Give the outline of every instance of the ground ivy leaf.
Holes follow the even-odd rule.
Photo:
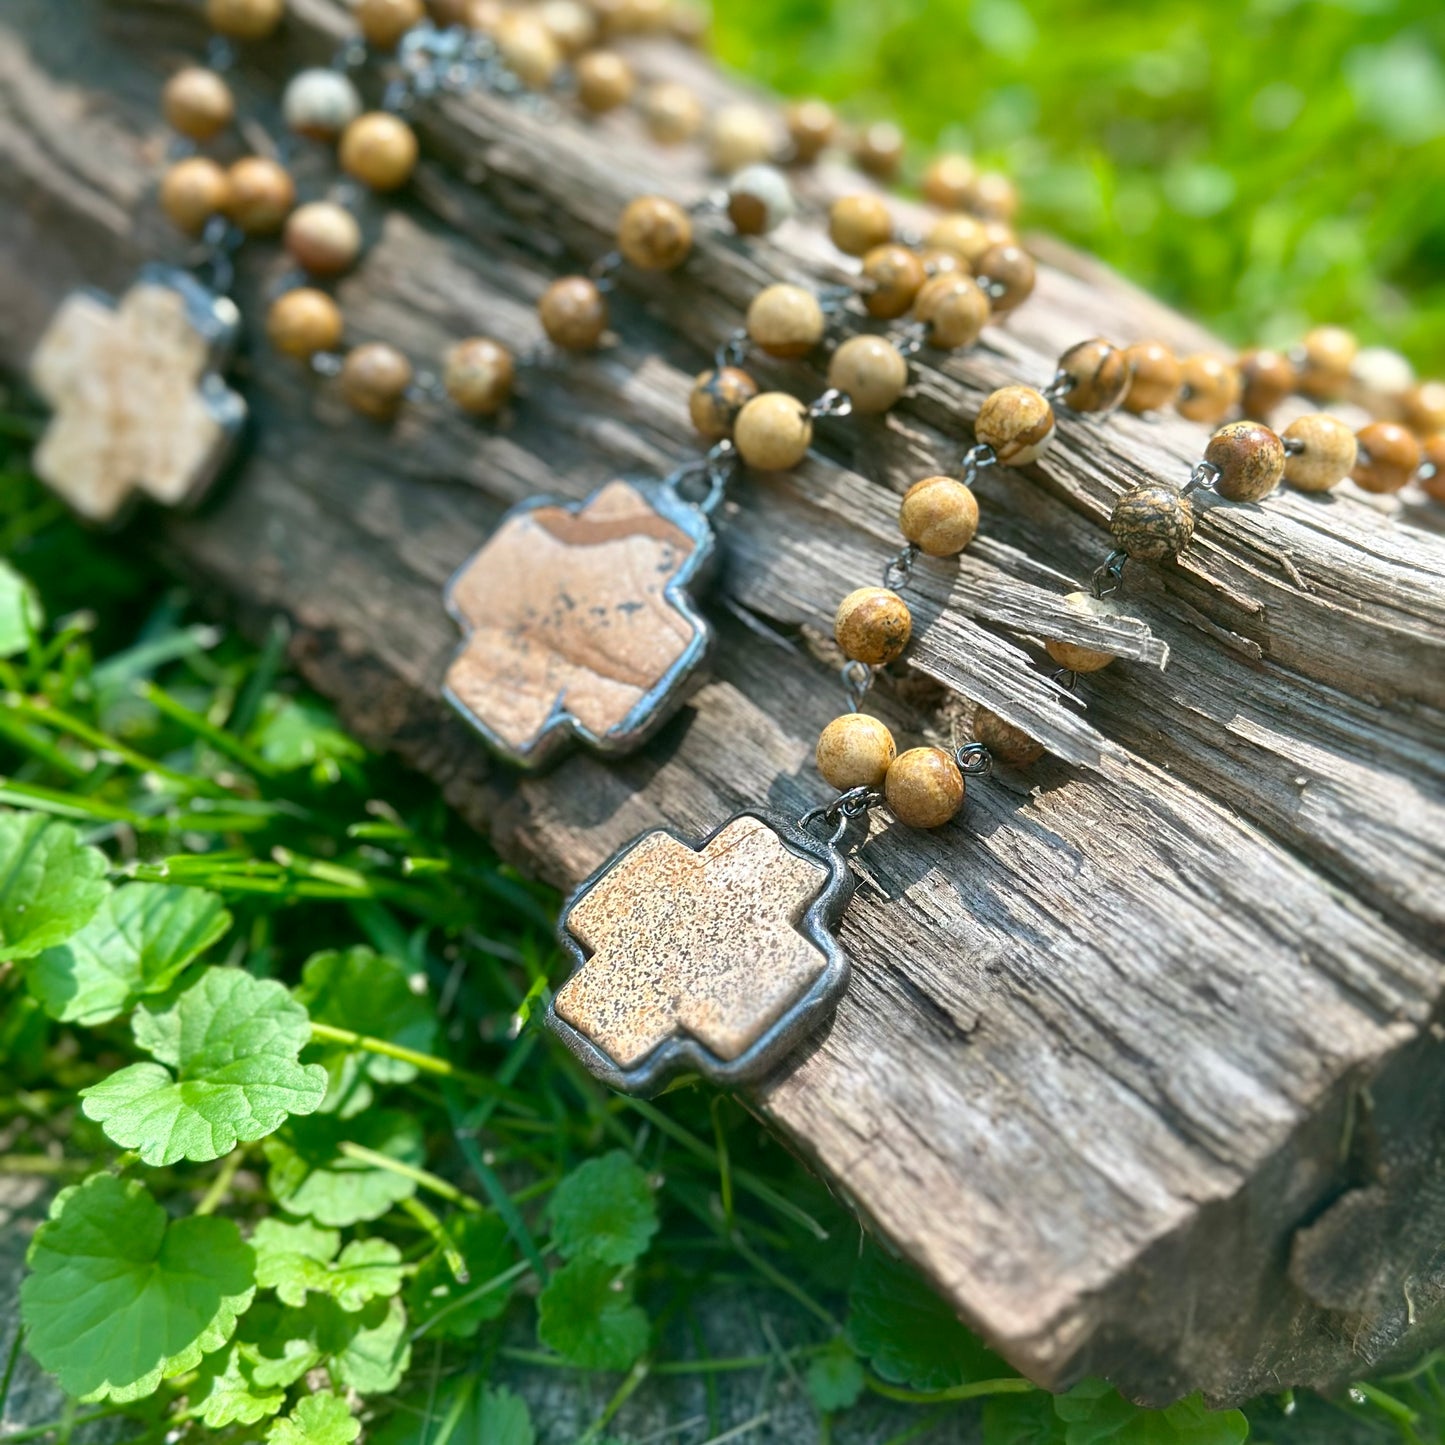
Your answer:
[[[646,1173],[622,1150],[614,1150],[580,1165],[560,1181],[548,1206],[556,1248],[566,1257],[588,1257],[619,1266],[630,1263],[644,1253],[659,1225],[654,1195]]]
[[[223,1355],[214,1357],[203,1366],[198,1383],[188,1392],[192,1406],[210,1429],[220,1429],[233,1424],[251,1425],[277,1413],[285,1404],[285,1388],[261,1386],[256,1379],[253,1366],[238,1347],[234,1345]]]
[[[415,1193],[415,1182],[401,1175],[342,1155],[338,1145],[348,1140],[407,1164],[419,1166],[425,1162],[424,1138],[418,1122],[400,1110],[374,1110],[350,1120],[326,1114],[292,1121],[283,1133],[267,1140],[264,1146],[270,1166],[268,1185],[278,1204],[291,1214],[305,1215],[324,1225],[341,1226],[378,1219],[397,1203]]]
[[[1013,1375],[1014,1371],[984,1347],[957,1319],[950,1308],[911,1267],[870,1244],[859,1261],[849,1293],[848,1340],[859,1354],[871,1360],[874,1369],[883,1379],[924,1391],[949,1388],[967,1381]]]
[[[504,1388],[483,1387],[473,1374],[445,1383],[430,1397],[424,1393],[413,1394],[402,1403],[409,1408],[396,1410],[379,1428],[369,1432],[370,1445],[432,1445],[443,1438],[451,1445],[535,1445],[536,1434],[526,1401]]]
[[[1248,1420],[1237,1410],[1209,1411],[1197,1393],[1163,1410],[1147,1410],[1130,1403],[1103,1380],[1086,1380],[1054,1401],[1056,1413],[1065,1426],[1064,1445],[1172,1445],[1241,1445],[1249,1433]]]
[[[413,1323],[433,1336],[459,1339],[471,1337],[482,1323],[503,1314],[510,1297],[510,1286],[500,1286],[478,1296],[475,1291],[506,1271],[515,1261],[507,1226],[495,1215],[467,1215],[456,1216],[447,1226],[447,1233],[463,1259],[468,1277],[464,1283],[455,1278],[440,1249],[425,1259],[413,1277],[406,1292]]]
[[[29,958],[68,940],[88,923],[110,890],[105,854],[82,844],[74,827],[41,814],[0,812],[0,961]]]
[[[1055,1409],[1054,1397],[1045,1391],[1037,1390],[1025,1393],[994,1396],[985,1400],[982,1415],[983,1445],[1067,1445],[1064,1425]]]
[[[320,1336],[327,1335],[326,1345],[342,1349],[348,1337],[343,1329],[332,1328],[332,1321],[342,1325],[346,1319],[330,1300],[318,1300],[329,1310],[326,1322],[317,1319],[317,1311],[290,1309],[269,1298],[256,1300],[243,1318],[237,1332],[238,1347],[250,1365],[257,1385],[263,1388],[290,1386],[322,1361],[326,1353]]]
[[[307,1015],[279,982],[258,979],[241,969],[212,967],[164,1009],[140,1008],[131,1022],[137,1042],[160,1062],[131,1064],[81,1092],[83,1110],[118,1146],[138,1150],[146,1164],[162,1167],[186,1159],[197,1162],[223,1157],[238,1144],[271,1135],[291,1114],[309,1114],[319,1106],[326,1089],[326,1072],[317,1065],[301,1065],[298,1055],[310,1036]]]
[[[377,1319],[375,1304],[367,1313],[363,1326],[353,1334],[343,1349],[334,1353],[330,1371],[337,1383],[348,1387],[363,1395],[384,1393],[395,1389],[409,1365],[411,1352],[405,1310],[400,1299],[394,1298],[388,1301]]]
[[[163,1379],[188,1371],[230,1339],[254,1294],[254,1255],[231,1220],[195,1216],[171,1221],[141,1183],[102,1174],[60,1192],[52,1204],[48,1221],[37,1230],[28,1251],[29,1274],[21,1287],[21,1310],[30,1352],[71,1394],[85,1400],[131,1401],[152,1393]]]
[[[833,1342],[827,1350],[816,1355],[809,1364],[805,1378],[809,1393],[819,1410],[828,1413],[848,1408],[855,1404],[864,1389],[865,1381],[864,1372],[853,1351],[842,1339]]]
[[[333,715],[322,703],[309,698],[293,698],[274,693],[268,695],[262,705],[261,716],[250,740],[267,761],[284,770],[311,767],[319,781],[331,781],[340,775],[339,763],[363,759],[366,753],[353,739],[336,727]]]
[[[273,1218],[259,1221],[249,1240],[256,1254],[256,1282],[259,1287],[273,1289],[285,1305],[299,1308],[304,1306],[308,1289],[321,1289],[328,1265],[340,1248],[340,1233],[304,1222],[292,1223]]]
[[[29,968],[27,980],[31,992],[55,1019],[92,1026],[108,1021],[133,1005],[142,996],[164,992],[193,959],[217,942],[229,928],[232,921],[219,896],[206,890],[134,881],[109,894],[84,928],[60,945],[45,950]]]
[[[600,1260],[579,1256],[554,1273],[538,1298],[538,1338],[570,1363],[586,1368],[619,1371],[628,1369],[648,1346],[650,1327],[645,1312],[633,1302],[630,1289],[620,1282],[617,1269]]]
[[[319,1392],[300,1399],[289,1415],[275,1421],[267,1432],[267,1445],[350,1445],[360,1434],[361,1424],[352,1414],[345,1401],[330,1392]]]
[[[31,583],[5,561],[0,560],[0,657],[9,657],[26,650],[33,635],[37,635],[44,624],[44,614],[38,594]]]

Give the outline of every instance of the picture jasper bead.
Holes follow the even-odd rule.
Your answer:
[[[427,17],[422,0],[355,0],[353,15],[368,45],[384,50],[393,50],[404,34]]]
[[[1269,495],[1276,488],[1284,473],[1286,454],[1281,437],[1269,427],[1255,421],[1239,421],[1225,425],[1214,433],[1205,449],[1204,460],[1218,469],[1219,474],[1216,489],[1220,495],[1233,502],[1255,502]]]
[[[794,158],[802,164],[811,164],[838,136],[838,123],[835,111],[825,102],[814,98],[790,104],[785,111],[785,124],[793,146]]]
[[[757,384],[749,374],[735,366],[706,370],[696,378],[689,399],[689,414],[694,427],[709,442],[732,436],[736,420],[743,406],[758,394]]]
[[[356,261],[362,245],[362,236],[358,222],[349,210],[333,202],[317,201],[300,206],[287,218],[283,238],[284,247],[300,267],[316,276],[336,276],[349,269]]]
[[[499,411],[511,397],[515,375],[514,360],[508,348],[493,339],[478,337],[459,341],[447,351],[444,362],[443,383],[449,397],[462,410],[474,415],[492,415]]]
[[[953,757],[941,748],[927,746],[908,750],[898,756],[888,770],[884,785],[885,799],[890,810],[898,821],[906,826],[929,829],[942,826],[956,816],[965,799],[965,780]]]
[[[1101,670],[1115,660],[1115,654],[1060,639],[1046,639],[1045,646],[1048,655],[1061,667],[1079,673],[1088,673]],[[1086,592],[1076,592],[1065,595],[1063,602],[1072,611],[1089,618],[1104,619],[1123,615],[1122,609],[1110,598],[1097,598]]]
[[[898,594],[886,588],[870,586],[857,589],[846,596],[840,604],[835,615],[835,638],[847,657],[871,666],[885,666],[898,658],[906,648],[911,635],[911,614],[906,604]]]
[[[1410,388],[1402,398],[1403,419],[1410,428],[1422,437],[1432,437],[1445,432],[1445,382],[1434,380],[1420,383]]]
[[[1178,396],[1182,382],[1181,365],[1171,350],[1159,342],[1145,341],[1126,348],[1124,358],[1129,371],[1129,381],[1122,405],[1128,411],[1137,415],[1162,409],[1172,404]]]
[[[725,175],[730,175],[746,166],[771,160],[779,149],[778,138],[770,116],[753,104],[739,103],[721,106],[715,113],[709,126],[708,143],[709,156],[713,169]]]
[[[941,349],[955,349],[972,345],[991,316],[990,300],[977,282],[961,272],[948,272],[929,279],[919,291],[915,305],[915,317],[926,325],[928,343]]]
[[[814,294],[801,286],[779,283],[767,287],[754,298],[746,313],[746,328],[750,339],[769,355],[782,358],[793,358],[805,355],[821,342],[825,329],[825,320],[821,306]]]
[[[1076,344],[1063,353],[1057,364],[1059,373],[1070,385],[1063,399],[1072,410],[1086,413],[1114,411],[1122,401],[1129,387],[1130,376],[1128,362],[1124,352],[1112,343],[1102,338],[1093,338]]]
[[[1189,419],[1212,424],[1220,422],[1238,405],[1242,390],[1242,380],[1237,367],[1216,357],[1197,354],[1182,361],[1182,388],[1176,403],[1177,412]]]
[[[1349,330],[1335,326],[1320,326],[1309,331],[1302,341],[1299,387],[1306,395],[1323,400],[1332,400],[1343,396],[1349,390],[1352,365],[1358,351],[1358,341]]]
[[[908,364],[896,346],[883,337],[860,333],[844,341],[834,352],[827,371],[828,385],[847,394],[858,414],[873,415],[885,412],[895,404],[908,384]]]
[[[166,216],[178,229],[189,234],[199,233],[212,217],[226,210],[229,197],[229,183],[227,171],[207,157],[193,156],[177,162],[168,168],[162,180],[159,197],[161,206]]]
[[[494,37],[502,59],[528,89],[536,91],[545,90],[551,86],[564,61],[562,49],[544,23],[534,15],[525,11],[508,11],[503,14],[494,30]]]
[[[994,243],[984,222],[967,213],[954,213],[939,217],[926,232],[925,243],[927,248],[949,253],[962,259],[971,267]]]
[[[1110,530],[1117,546],[1131,557],[1143,560],[1158,560],[1175,556],[1187,547],[1192,537],[1194,522],[1193,510],[1189,500],[1177,488],[1163,484],[1144,484],[1131,489],[1118,499],[1110,518]]]
[[[545,333],[553,344],[565,350],[583,351],[593,349],[600,343],[608,324],[608,310],[605,298],[594,282],[587,277],[573,276],[558,279],[549,286],[538,302],[539,317]]]
[[[977,501],[971,489],[955,479],[944,476],[933,476],[921,480],[909,488],[900,503],[899,522],[900,530],[907,541],[929,556],[943,557],[956,555],[969,545],[978,531],[979,511]]]
[[[682,264],[690,253],[693,241],[692,223],[686,211],[675,202],[659,196],[642,196],[631,201],[624,210],[617,232],[618,249],[627,261],[642,270],[671,270]]]
[[[342,397],[357,412],[378,420],[388,420],[394,415],[412,381],[412,366],[403,353],[386,343],[372,342],[357,347],[348,353],[343,363],[339,378]]]
[[[760,470],[779,471],[791,469],[803,460],[812,441],[812,423],[804,403],[787,393],[772,392],[761,394],[746,402],[738,414],[734,426],[734,440],[743,463]]]
[[[1238,364],[1242,385],[1240,406],[1247,418],[1263,419],[1298,389],[1299,377],[1293,362],[1283,353],[1268,349],[1254,349],[1241,354]]]
[[[284,0],[206,0],[205,17],[209,26],[219,34],[235,39],[258,40],[267,37],[279,24],[284,12]]]
[[[1023,248],[1011,242],[993,244],[973,260],[975,276],[988,281],[986,289],[994,313],[1004,314],[1018,307],[1032,294],[1037,276],[1034,260]]]
[[[995,760],[1016,766],[1028,766],[1038,761],[1045,753],[1045,747],[1020,727],[1007,721],[987,708],[980,706],[973,715],[972,730],[974,739],[986,747]]]
[[[1019,203],[1017,189],[1010,178],[997,171],[981,171],[966,185],[962,199],[963,208],[981,217],[1009,222],[1017,214]]]
[[[1284,477],[1291,486],[1308,492],[1324,492],[1350,475],[1357,459],[1357,443],[1354,431],[1344,422],[1329,413],[1310,413],[1295,419],[1283,431],[1283,440],[1299,444],[1300,450],[1287,452],[1284,465]]]
[[[795,214],[796,206],[788,180],[776,166],[759,163],[744,168],[733,176],[728,184],[727,214],[739,235],[761,235],[772,231]]]
[[[893,222],[888,206],[881,197],[871,193],[860,193],[841,197],[832,204],[829,214],[829,233],[834,245],[846,254],[861,257],[892,238]]]
[[[677,82],[662,81],[648,86],[640,97],[639,106],[645,126],[653,139],[662,144],[679,144],[694,138],[703,128],[705,116],[701,102],[691,89]]]
[[[163,118],[180,134],[197,141],[211,140],[231,123],[235,109],[232,92],[225,80],[213,70],[194,66],[181,69],[167,81],[162,93]]]
[[[923,262],[914,251],[896,243],[886,243],[870,250],[863,259],[861,274],[864,285],[862,300],[868,313],[878,319],[890,320],[900,317],[909,310],[927,279]]]
[[[850,713],[833,720],[820,735],[816,751],[816,765],[825,782],[841,792],[857,787],[879,788],[896,756],[896,745],[890,730],[879,719],[859,713]]]
[[[977,168],[970,157],[960,154],[941,154],[930,162],[922,176],[921,187],[925,199],[940,210],[954,212],[964,210],[969,202],[972,187],[977,175]]]
[[[1391,422],[1374,422],[1357,432],[1358,457],[1350,476],[1356,485],[1373,494],[1386,494],[1398,491],[1412,479],[1422,462],[1421,444],[1406,427]]]
[[[272,346],[281,353],[306,360],[320,351],[333,351],[340,345],[344,326],[342,314],[335,301],[324,292],[313,288],[302,287],[285,292],[273,301],[268,311],[266,323],[267,336]]]
[[[974,427],[976,441],[991,448],[1002,464],[1019,466],[1035,462],[1048,447],[1054,432],[1054,413],[1048,400],[1036,389],[1024,386],[1010,386],[995,390],[983,403]]]
[[[897,176],[905,152],[905,139],[900,128],[889,121],[867,124],[854,136],[853,159],[860,169],[879,180],[890,182]]]
[[[350,80],[338,71],[319,67],[304,70],[295,75],[286,86],[282,100],[282,114],[287,127],[295,133],[322,141],[333,141],[362,113],[361,97]]]
[[[399,188],[410,178],[418,158],[418,145],[415,134],[407,123],[387,112],[369,112],[358,117],[348,125],[342,135],[338,155],[340,165],[347,174],[371,189],[384,192]]]
[[[585,109],[594,114],[602,114],[615,110],[628,103],[635,89],[635,76],[629,63],[615,51],[595,50],[579,56],[574,65],[574,73],[579,101]]]

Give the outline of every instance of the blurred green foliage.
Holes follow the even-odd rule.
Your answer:
[[[893,118],[908,132],[919,167],[936,148],[965,150],[1015,176],[1025,201],[1020,224],[1052,231],[1098,254],[1154,293],[1205,320],[1235,342],[1285,343],[1316,322],[1352,325],[1366,342],[1399,346],[1425,375],[1445,371],[1445,6],[1434,0],[1173,0],[1111,5],[1065,0],[728,0],[716,7],[717,48],[728,64],[793,96],[820,94],[853,119]]]

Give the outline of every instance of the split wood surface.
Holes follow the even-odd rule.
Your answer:
[[[1206,434],[1181,418],[1070,419],[1040,466],[983,475],[980,537],[959,562],[919,564],[911,668],[871,700],[904,740],[948,739],[950,697],[981,701],[1048,742],[1050,761],[973,786],[963,819],[935,835],[879,825],[856,861],[865,878],[841,928],[855,978],[831,1030],[752,1097],[754,1105],[1018,1367],[1053,1387],[1095,1372],[1156,1403],[1200,1387],[1219,1402],[1294,1383],[1335,1383],[1423,1347],[1445,1320],[1445,1054],[1439,1022],[1445,833],[1445,542],[1422,507],[1282,493],[1255,507],[1210,507],[1179,566],[1130,568],[1121,662],[1063,695],[1031,638],[1100,638],[1060,606],[1109,549],[1104,523],[1114,497],[1136,480],[1185,478]],[[813,217],[749,244],[707,226],[680,274],[622,277],[608,350],[531,368],[506,419],[478,426],[446,406],[411,408],[389,433],[361,420],[258,340],[263,298],[285,267],[268,247],[243,261],[240,299],[253,342],[236,375],[256,423],[246,463],[197,517],[145,512],[116,545],[153,544],[214,603],[252,627],[289,617],[296,661],[356,729],[441,782],[454,806],[540,875],[567,886],[643,829],[664,824],[700,839],[741,806],[767,803],[795,816],[825,796],[810,759],[817,732],[841,707],[835,660],[814,645],[844,592],[875,579],[897,543],[897,494],[964,451],[979,402],[997,384],[1046,381],[1062,348],[1092,334],[1202,348],[1209,338],[1097,265],[1052,245],[1034,299],[967,354],[923,353],[916,391],[886,420],[827,421],[797,474],[744,477],[721,519],[725,565],[710,607],[722,637],[712,680],[640,756],[616,766],[577,757],[536,781],[500,774],[438,692],[459,637],[440,604],[444,582],[512,504],[545,490],[577,498],[617,475],[655,476],[696,451],[684,404],[690,382],[766,281],[834,282],[847,274]],[[408,194],[369,213],[373,247],[340,291],[352,339],[385,338],[422,360],[473,333],[536,349],[535,300],[547,282],[600,256],[627,198],[650,189],[691,202],[711,186],[695,150],[658,151],[627,116],[589,127],[476,94],[429,105],[419,118],[425,160]],[[204,47],[198,6],[179,0],[11,0],[0,13],[0,366],[17,371],[64,294],[84,282],[120,292],[145,259],[182,257],[153,202],[167,141],[157,110],[161,79]],[[267,117],[296,67],[328,61],[348,25],[335,0],[294,0],[283,35],[242,55],[242,108]],[[699,58],[662,44],[635,52],[646,71],[688,79],[714,100],[737,90]],[[813,397],[824,385],[818,365],[766,363],[759,379]],[[750,620],[799,639],[794,651],[759,637]]]

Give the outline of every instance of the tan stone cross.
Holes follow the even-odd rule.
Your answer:
[[[43,335],[30,364],[33,383],[55,413],[34,455],[35,472],[79,514],[98,523],[112,520],[138,490],[169,506],[191,500],[210,482],[226,458],[245,412],[242,403],[214,371],[220,338],[230,330],[228,302],[216,298],[184,276],[179,285],[143,278],[130,288],[115,308],[92,292],[69,295]],[[199,317],[197,306],[212,307],[211,316]]]
[[[622,1070],[631,1070],[668,1039],[682,1033],[697,1039],[719,1060],[734,1061],[780,1019],[829,965],[828,953],[798,928],[805,913],[830,882],[829,866],[791,851],[761,818],[743,814],[697,852],[664,831],[646,835],[579,897],[564,916],[564,928],[591,955],[559,991],[553,1005],[557,1015],[598,1047]]]

